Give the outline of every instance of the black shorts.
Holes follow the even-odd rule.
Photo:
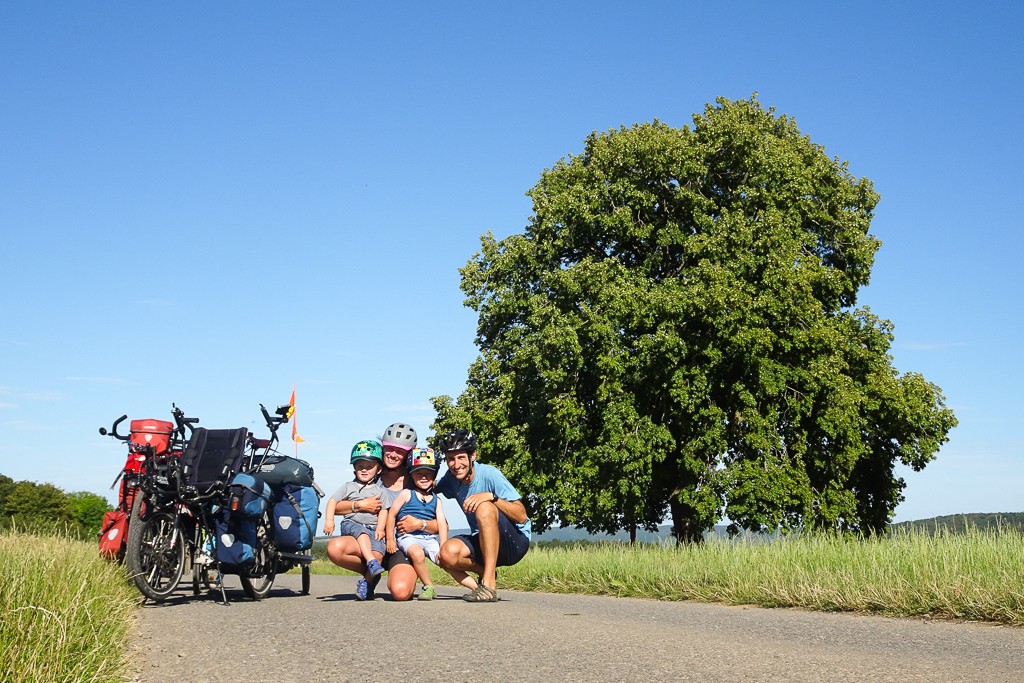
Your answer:
[[[390,553],[386,554],[381,564],[389,571],[399,565],[412,565],[412,563],[403,551],[399,548],[395,553]]]
[[[503,514],[498,514],[499,534],[499,547],[496,567],[515,565],[524,557],[530,546],[530,540],[522,531]],[[478,565],[482,565],[482,554],[478,532],[471,535],[463,535],[452,537],[459,540],[469,548],[472,561]]]

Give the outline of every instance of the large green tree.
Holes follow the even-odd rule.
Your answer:
[[[482,458],[499,464],[523,491],[539,530],[560,522],[598,532],[655,527],[670,514],[677,540],[695,541],[724,515],[734,522],[733,530],[820,528],[873,533],[882,529],[903,497],[904,481],[893,471],[897,462],[919,470],[932,460],[956,422],[938,388],[916,373],[898,374],[890,356],[892,325],[855,304],[859,288],[867,284],[879,241],[868,232],[878,197],[869,179],[857,178],[799,130],[794,120],[762,107],[755,97],[742,101],[718,100],[683,129],[656,122],[590,135],[581,154],[558,161],[529,192],[535,210],[524,233],[497,240],[484,234],[481,249],[460,272],[467,305],[478,312],[477,357],[459,398],[435,397],[438,431],[461,425],[478,431]]]

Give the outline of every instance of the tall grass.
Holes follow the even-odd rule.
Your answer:
[[[499,589],[605,595],[666,600],[683,600],[884,614],[894,616],[920,616],[1024,625],[1024,536],[1015,531],[1003,532],[971,529],[963,534],[908,532],[866,539],[831,536],[801,536],[766,541],[762,539],[710,539],[702,546],[648,545],[629,546],[623,543],[606,543],[533,547],[520,564],[499,569]],[[314,572],[334,573],[330,562],[316,561]],[[432,574],[438,583],[454,584],[443,573],[432,566]]]
[[[138,602],[137,592],[126,580],[123,569],[100,558],[95,544],[77,540],[64,535],[34,535],[14,529],[0,530],[0,679],[6,683],[37,682],[111,682],[124,680],[125,662],[123,655],[131,624],[130,616]]]
[[[798,607],[824,611],[851,611],[903,616],[927,615],[944,618],[993,621],[1024,626],[1024,537],[1020,533],[970,530],[963,534],[898,533],[891,536],[857,539],[834,536],[807,536],[774,540],[712,540],[699,547],[604,545],[598,548],[534,548],[519,565],[501,570],[500,583],[507,588],[553,592],[588,593],[673,600],[687,600],[780,607]]]

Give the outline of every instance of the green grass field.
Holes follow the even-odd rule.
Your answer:
[[[621,542],[534,547],[518,565],[499,569],[499,589],[603,595],[664,600],[684,600],[882,614],[893,616],[918,616],[1024,625],[1024,536],[1017,532],[969,530],[962,534],[904,532],[866,540],[829,536],[793,537],[769,541],[712,539],[698,547],[677,547],[671,544],[630,546]],[[346,573],[324,560],[314,562],[314,573]],[[438,584],[455,585],[443,572],[432,566],[432,576]]]
[[[95,544],[59,535],[33,535],[9,529],[0,531],[0,679],[6,683],[34,683],[44,681],[105,682],[123,681],[126,663],[123,656],[129,636],[132,614],[139,602],[139,595],[120,567],[99,557]]]

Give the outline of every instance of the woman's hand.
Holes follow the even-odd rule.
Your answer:
[[[325,536],[331,536],[335,528],[334,519],[324,521],[323,531]]]

